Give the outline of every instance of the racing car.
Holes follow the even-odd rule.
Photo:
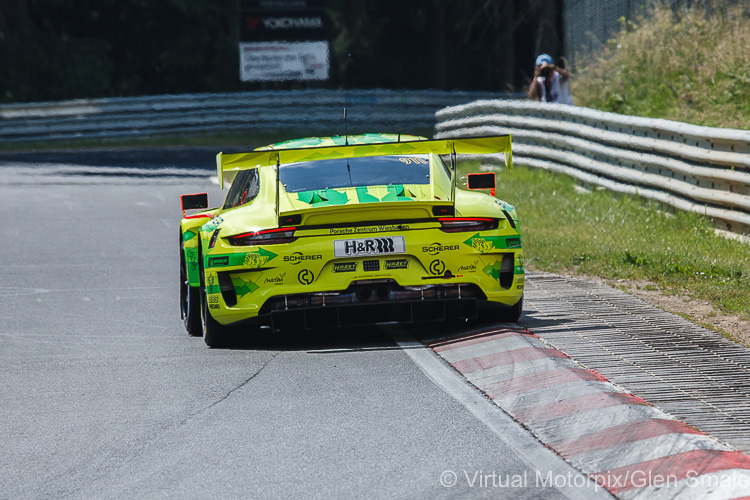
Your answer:
[[[391,322],[466,320],[489,314],[502,321],[517,321],[523,308],[524,271],[520,227],[515,207],[495,197],[495,173],[468,174],[465,188],[457,186],[457,155],[501,154],[507,168],[512,169],[510,135],[430,140],[422,137],[385,134],[365,135],[298,139],[262,147],[247,153],[217,155],[217,176],[220,187],[230,185],[222,206],[209,209],[207,193],[181,195],[183,217],[180,223],[180,293],[181,315],[188,334],[202,337],[209,347],[219,347],[238,334],[250,335],[263,327],[272,331]]]

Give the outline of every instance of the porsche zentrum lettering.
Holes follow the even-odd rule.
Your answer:
[[[403,224],[398,225],[385,225],[361,227],[337,228],[330,229],[330,235],[364,234],[382,232],[387,232],[409,230],[410,226]]]

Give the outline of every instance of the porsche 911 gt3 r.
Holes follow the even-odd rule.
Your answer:
[[[510,136],[432,140],[412,136],[367,134],[356,136],[292,140],[242,154],[217,154],[217,175],[221,187],[232,181],[223,205],[209,210],[206,194],[182,195],[183,218],[180,224],[181,306],[185,327],[191,335],[202,335],[209,346],[219,346],[227,340],[228,326],[235,324],[234,333],[266,326],[278,329],[365,324],[390,321],[403,322],[475,318],[483,311],[492,310],[498,319],[514,321],[521,315],[524,281],[521,235],[515,207],[494,197],[494,173],[469,174],[467,190],[456,187],[456,155],[504,153],[506,166],[512,168]]]

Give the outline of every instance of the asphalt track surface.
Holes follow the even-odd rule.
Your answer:
[[[582,476],[452,373],[408,339],[420,332],[375,327],[326,331],[257,340],[230,350],[213,350],[184,332],[177,307],[179,193],[207,191],[214,202],[222,196],[208,178],[214,151],[197,150],[186,153],[150,151],[105,155],[0,155],[0,212],[3,218],[3,249],[0,255],[0,430],[0,498],[129,498],[133,497],[306,498],[428,498],[461,497],[562,498],[609,497],[603,490],[575,486]],[[538,482],[553,475],[560,489]],[[151,159],[143,171],[137,158]]]

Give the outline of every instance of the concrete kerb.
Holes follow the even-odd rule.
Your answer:
[[[616,386],[594,371],[586,369],[563,353],[544,343],[539,337],[522,328],[505,327],[427,343],[434,351],[505,411],[571,464],[620,498],[735,498],[750,490],[750,458],[730,446],[679,421],[645,401]]]

